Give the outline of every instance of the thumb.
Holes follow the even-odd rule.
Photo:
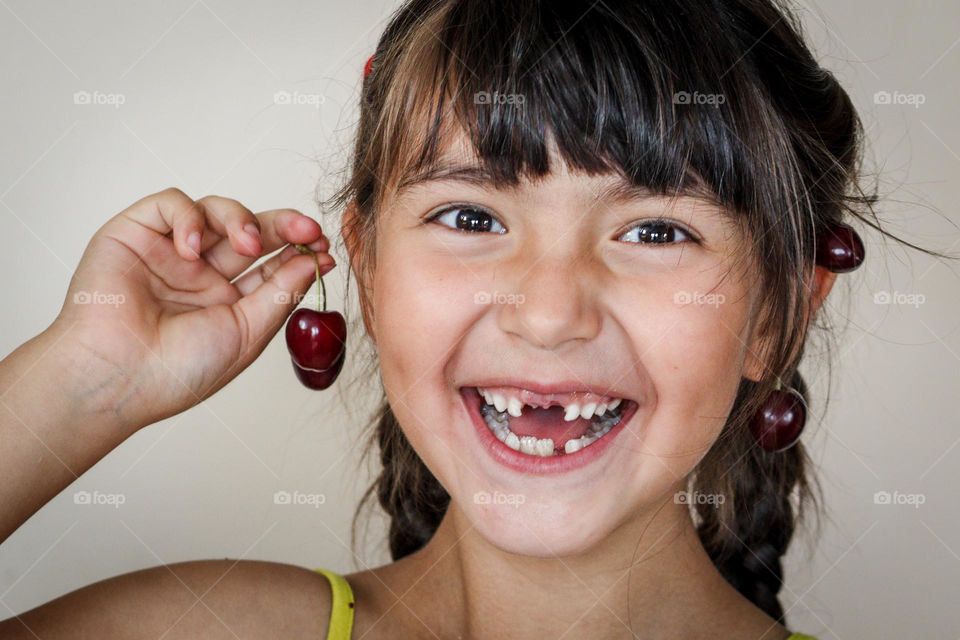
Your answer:
[[[243,352],[249,352],[255,345],[261,349],[273,336],[296,307],[306,292],[316,281],[316,264],[313,255],[296,255],[282,264],[249,294],[242,297],[233,305],[235,313],[243,319],[247,334],[244,338],[245,347]],[[335,265],[331,263],[320,262],[320,271],[321,275],[330,271]]]

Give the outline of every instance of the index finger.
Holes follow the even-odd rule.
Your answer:
[[[328,239],[323,235],[320,225],[313,219],[293,209],[278,209],[257,213],[256,217],[261,229],[261,242],[263,249],[261,255],[270,253],[288,244],[303,244],[318,252],[327,252],[330,247]],[[203,253],[203,258],[225,277],[231,279],[242,273],[260,257],[237,254],[226,240],[222,240]]]

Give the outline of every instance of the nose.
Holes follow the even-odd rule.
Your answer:
[[[498,307],[498,326],[504,332],[515,336],[539,348],[555,350],[569,343],[589,341],[598,335],[602,324],[602,315],[597,303],[598,287],[592,282],[589,270],[574,259],[544,256],[540,254],[541,258],[535,262],[524,261],[511,268],[515,271],[510,281],[514,282],[515,304],[505,304]]]

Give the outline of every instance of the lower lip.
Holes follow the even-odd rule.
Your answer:
[[[522,473],[536,475],[548,475],[564,473],[585,467],[602,456],[632,417],[638,408],[637,404],[631,401],[621,414],[621,420],[606,434],[590,445],[574,453],[544,457],[526,454],[511,448],[501,441],[493,434],[480,413],[482,399],[475,388],[460,388],[460,394],[483,448],[499,463],[508,468]]]

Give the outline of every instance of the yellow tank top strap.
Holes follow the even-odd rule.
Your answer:
[[[800,633],[794,633],[789,636],[787,640],[818,640],[813,636],[811,636]]]
[[[327,640],[350,640],[352,631],[355,607],[355,602],[351,587],[346,579],[338,573],[321,568],[316,568],[315,571],[325,576],[330,583],[332,595],[331,612],[327,636]]]

